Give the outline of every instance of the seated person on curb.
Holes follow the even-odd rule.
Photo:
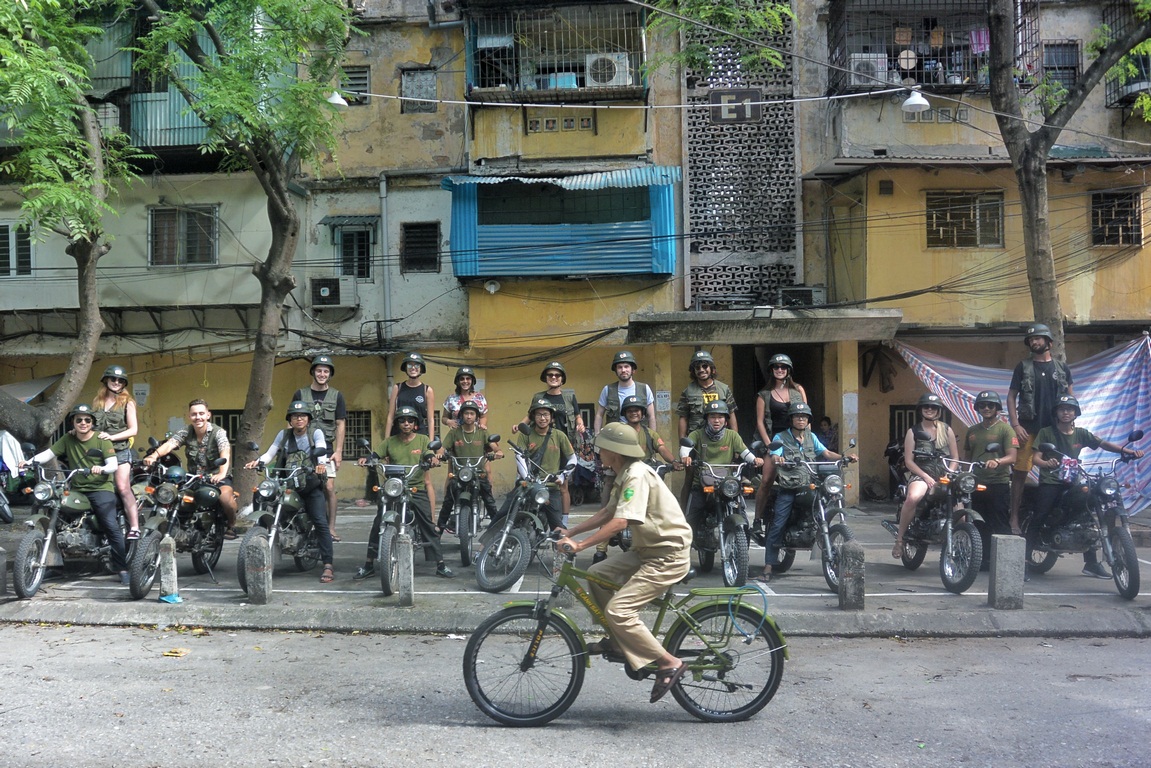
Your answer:
[[[587,647],[590,653],[603,653],[621,651],[634,670],[655,662],[658,667],[650,699],[654,704],[677,683],[686,671],[686,664],[666,651],[639,616],[640,609],[666,592],[668,588],[682,580],[689,570],[692,534],[674,495],[654,470],[643,462],[644,451],[639,445],[635,431],[622,423],[608,423],[594,439],[603,464],[615,470],[615,480],[606,506],[587,520],[565,531],[556,548],[564,552],[578,552],[610,538],[629,526],[633,531],[633,544],[628,551],[591,566],[590,573],[622,585],[615,593],[589,580],[590,593],[603,612],[611,636]],[[593,530],[593,534],[578,542],[570,537]]]
[[[516,454],[518,477],[522,479],[531,477],[528,460],[542,472],[551,475],[559,475],[558,481],[546,484],[551,495],[546,509],[548,529],[562,528],[563,523],[560,485],[567,483],[577,463],[577,456],[566,434],[552,427],[555,405],[543,398],[532,401],[528,412],[532,425],[527,435],[518,431],[510,442],[522,452]],[[504,506],[500,511],[499,519],[509,511],[513,495],[508,493]]]
[[[67,432],[48,449],[35,455],[31,460],[42,464],[54,458],[63,458],[71,470],[89,469],[89,476],[75,476],[70,490],[86,496],[108,539],[112,552],[112,563],[121,584],[127,585],[129,581],[125,537],[119,523],[115,490],[112,478],[117,468],[116,452],[111,442],[96,436],[94,411],[88,404],[77,404],[70,412],[74,431]],[[102,453],[102,458],[86,455],[92,448]],[[30,462],[20,462],[21,468]]]
[[[459,425],[450,429],[444,439],[443,453],[462,459],[478,459],[486,454],[495,459],[503,458],[504,454],[499,449],[497,444],[490,441],[488,430],[479,426],[477,422],[481,414],[481,409],[478,403],[470,401],[464,401],[458,411]],[[454,484],[449,480],[444,501],[440,509],[437,523],[440,528],[451,533],[456,532],[449,528],[456,495]],[[486,468],[477,473],[479,491],[489,517],[495,517],[497,512],[490,482]]]
[[[1076,460],[1083,448],[1100,449],[1138,458],[1143,457],[1143,451],[1102,440],[1086,429],[1074,426],[1075,419],[1082,414],[1077,399],[1069,395],[1059,397],[1053,410],[1055,424],[1039,430],[1034,442],[1037,452],[1039,444],[1050,443],[1061,453]],[[1033,459],[1033,463],[1040,468],[1040,482],[1034,498],[1035,531],[1042,524],[1058,525],[1063,521],[1051,519],[1054,506],[1068,486],[1059,479],[1060,457],[1044,455]],[[1096,547],[1084,552],[1084,562],[1083,575],[1110,580],[1111,575],[1103,564],[1099,562]]]
[[[313,448],[326,449],[327,444],[322,427],[311,428],[312,406],[304,401],[297,400],[291,403],[285,415],[290,427],[278,432],[272,444],[265,453],[245,465],[245,469],[256,469],[259,464],[269,465],[283,449],[283,454],[275,467],[292,469],[301,466],[315,469],[315,473],[306,474],[297,489],[317,531],[323,568],[320,583],[330,583],[334,580],[333,561],[333,541],[330,532],[326,491],[327,455],[316,457],[312,455]]]
[[[409,467],[418,466],[429,451],[430,438],[417,432],[420,422],[420,412],[410,406],[399,406],[394,419],[398,432],[380,443],[376,450],[382,461],[388,464]],[[445,564],[440,546],[440,530],[433,524],[423,469],[415,469],[407,480],[411,491],[411,505],[415,511],[415,522],[436,560],[436,575],[445,578],[454,578],[454,574]],[[382,522],[383,504],[378,507],[369,536],[366,559],[364,565],[353,575],[353,579],[362,580],[375,574],[375,562],[379,556],[379,539]],[[432,453],[431,466],[438,466],[438,460]],[[357,463],[362,466],[367,464],[367,458],[360,458]]]
[[[773,567],[777,565],[784,531],[791,514],[796,494],[806,489],[811,481],[811,475],[805,466],[786,467],[777,465],[790,462],[805,461],[835,461],[841,459],[840,455],[827,449],[810,429],[812,411],[806,403],[796,402],[789,406],[790,429],[774,435],[773,443],[782,443],[781,447],[770,452],[777,467],[775,484],[777,489],[772,522],[768,532],[765,548],[765,565],[763,573],[757,580],[770,583],[772,577]],[[853,461],[857,459],[854,455],[849,458]]]
[[[758,468],[763,467],[764,459],[755,456],[745,445],[738,433],[728,428],[728,405],[722,401],[712,401],[705,406],[706,426],[692,433],[688,437],[694,444],[693,452],[697,461],[712,464],[735,464],[741,461],[751,464]],[[696,472],[688,501],[686,517],[694,532],[698,532],[705,500],[702,472]],[[689,455],[683,458],[683,466],[690,467],[694,461]]]

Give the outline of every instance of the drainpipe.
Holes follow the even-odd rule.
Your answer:
[[[393,333],[392,322],[392,279],[390,264],[392,264],[389,231],[387,176],[381,172],[379,179],[380,244],[384,257],[381,269],[381,274],[383,278],[383,299],[384,333],[385,345],[390,350]],[[387,382],[386,392],[390,394],[394,381],[390,354],[385,354],[384,360]],[[388,424],[385,428],[385,435],[390,427]]]

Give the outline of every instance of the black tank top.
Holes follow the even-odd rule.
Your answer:
[[[427,407],[426,384],[422,383],[414,388],[404,383],[400,383],[398,387],[398,393],[396,397],[396,413],[403,406],[409,406],[415,409],[419,415],[421,424],[418,430],[419,434],[430,436],[429,427],[427,420]]]

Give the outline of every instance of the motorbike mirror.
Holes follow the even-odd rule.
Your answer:
[[[501,436],[502,435],[496,434],[488,436],[488,443],[496,443],[500,442]]]
[[[315,458],[329,456],[334,452],[331,446],[320,447],[318,446],[314,446],[311,451],[311,455]]]
[[[253,451],[259,451],[259,445],[254,441],[249,441],[245,446],[248,450]]]
[[[687,437],[680,438],[679,444],[681,447],[688,448],[694,448],[695,444],[691,439]]]
[[[361,438],[357,443],[359,447],[364,448],[370,448],[370,444],[369,440],[365,438]]]
[[[769,451],[774,451],[779,450],[783,448],[783,443],[779,441],[773,441],[768,447]]]
[[[433,451],[438,451],[442,446],[442,442],[438,439],[431,441],[428,446],[428,450]]]
[[[1045,453],[1059,453],[1055,445],[1051,443],[1042,443],[1037,446],[1039,451]]]
[[[1129,434],[1128,441],[1130,443],[1132,443],[1142,439],[1144,436],[1144,430],[1134,430]]]
[[[226,464],[228,460],[223,457],[219,457],[213,461],[212,466],[218,467]]]
[[[988,453],[995,453],[999,452],[1002,447],[1000,443],[996,442],[992,442],[985,446],[984,451]]]
[[[29,442],[24,442],[20,444],[23,452],[26,458],[31,456],[36,453],[36,447],[33,443]]]
[[[749,447],[750,451],[757,456],[763,456],[766,452],[766,448],[764,444],[761,440],[755,440]]]
[[[857,443],[856,439],[852,438],[849,442],[847,447],[850,449],[856,447]]]
[[[521,422],[515,427],[519,432],[525,435],[530,434],[531,428],[528,424]]]
[[[149,447],[154,450],[154,449],[158,448],[160,444],[158,440],[153,436],[149,436],[148,441]]]
[[[93,448],[86,451],[86,456],[93,458],[103,458],[104,454],[99,448]]]

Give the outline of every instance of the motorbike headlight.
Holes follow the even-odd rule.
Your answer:
[[[166,506],[172,504],[176,498],[176,488],[169,483],[163,483],[156,489],[154,493],[157,503]]]
[[[50,483],[40,482],[35,485],[32,494],[34,499],[39,502],[45,502],[51,499],[54,494],[52,485]]]
[[[383,493],[390,498],[398,498],[403,494],[404,488],[404,481],[396,477],[391,477],[386,480],[383,486]]]
[[[730,476],[723,479],[720,485],[720,490],[723,495],[728,498],[734,498],[740,496],[741,485],[737,477]]]
[[[970,473],[964,473],[957,478],[957,486],[960,492],[965,494],[972,493],[976,487],[976,479],[974,475]]]
[[[471,467],[462,467],[457,474],[458,483],[465,484],[472,482],[475,476],[475,470]]]
[[[837,495],[842,493],[844,489],[844,485],[842,477],[837,474],[833,474],[825,476],[823,483],[824,492],[830,495]]]
[[[1103,478],[1099,483],[1098,487],[1101,495],[1108,497],[1113,497],[1119,493],[1119,483],[1113,478]]]
[[[260,498],[266,500],[272,500],[277,496],[278,490],[278,484],[274,481],[270,479],[266,479],[257,486],[257,493]]]
[[[550,500],[550,493],[546,486],[539,484],[534,484],[529,491],[532,499],[535,504],[541,506],[547,504]]]

